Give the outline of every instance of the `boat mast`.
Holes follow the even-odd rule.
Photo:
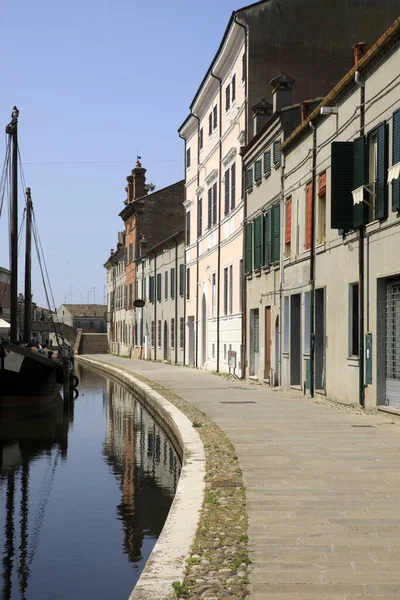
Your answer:
[[[6,128],[6,133],[12,137],[11,176],[11,266],[11,288],[10,341],[14,343],[18,342],[18,271],[18,169],[18,117],[19,113],[18,108],[14,106],[12,114],[12,120]]]
[[[31,337],[31,241],[32,219],[32,209],[31,190],[28,186],[26,190],[26,237],[25,260],[25,289],[24,312],[24,335],[23,342],[28,343]]]

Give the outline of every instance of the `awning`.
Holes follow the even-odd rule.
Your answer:
[[[8,329],[10,328],[10,324],[4,320],[0,318],[0,329]]]
[[[364,199],[364,186],[362,186],[352,191],[353,201],[354,206],[356,204],[362,203]]]
[[[392,182],[392,181],[396,179],[400,179],[400,162],[399,162],[394,165],[388,169],[388,184]]]

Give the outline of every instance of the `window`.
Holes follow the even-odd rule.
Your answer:
[[[90,321],[89,324],[89,328],[92,329],[94,328],[94,324],[93,321]]]
[[[225,191],[225,206],[224,213],[226,216],[229,212],[230,204],[230,168],[225,171],[224,183]]]
[[[392,165],[397,165],[400,161],[400,109],[393,113],[393,132],[392,155]],[[400,180],[395,178],[392,182],[392,211],[400,211]]]
[[[132,300],[133,290],[133,285],[131,282],[129,285],[129,305],[131,308],[133,301],[132,303],[133,298]]]
[[[184,264],[181,264],[180,267],[180,277],[179,284],[180,296],[183,297],[184,295],[184,282],[185,272],[185,268]]]
[[[77,328],[81,328],[81,326],[80,321],[76,321],[75,326]]]
[[[349,356],[359,356],[359,292],[358,283],[350,284],[349,289]]]
[[[252,273],[252,223],[247,223],[245,231],[245,273]]]
[[[229,297],[228,306],[228,310],[229,314],[232,314],[233,310],[233,266],[229,264],[229,284],[228,299]]]
[[[154,302],[155,297],[154,294],[154,276],[150,276],[149,279],[149,300],[150,302]]]
[[[212,187],[212,224],[215,225],[217,221],[217,183],[215,182]]]
[[[190,211],[189,209],[186,213],[186,246],[189,246],[190,244]]]
[[[211,137],[213,129],[213,117],[212,112],[210,112],[209,117],[209,130],[208,132],[210,137]]]
[[[212,223],[212,188],[209,188],[208,191],[208,229],[211,229]]]
[[[191,156],[190,149],[189,147],[186,151],[186,169],[190,169],[191,163]]]
[[[305,248],[310,250],[311,246],[311,239],[312,217],[312,184],[310,181],[306,186],[306,204],[305,217],[306,221],[305,222]]]
[[[230,109],[231,97],[231,91],[230,84],[228,84],[225,89],[225,110],[227,113]]]
[[[217,105],[215,105],[213,109],[213,130],[215,131],[217,128],[218,120],[217,109]]]
[[[271,151],[269,150],[265,152],[264,153],[263,157],[264,161],[264,166],[263,171],[265,176],[271,172]]]
[[[169,299],[168,298],[168,271],[165,271],[165,286],[164,284],[165,291],[164,289],[165,296],[165,300]]]
[[[174,299],[175,295],[175,268],[171,268],[170,271],[170,295],[171,299]]]
[[[186,271],[186,297],[189,301],[190,297],[190,268],[187,268]]]
[[[211,289],[212,307],[212,317],[216,317],[216,274],[212,272],[211,279],[211,283],[212,291]]]
[[[185,328],[184,318],[182,316],[180,319],[180,348],[183,349],[184,347]]]
[[[280,258],[280,204],[276,204],[271,207],[270,212],[270,262],[273,263],[278,262]]]
[[[261,179],[261,160],[257,160],[256,162],[255,160],[254,173],[254,178],[256,182],[260,181]]]
[[[311,331],[310,324],[311,323],[310,306],[311,292],[305,292],[304,295],[304,353],[309,355],[310,351],[310,335]]]
[[[160,302],[161,302],[162,290],[162,283],[161,274],[157,274],[157,301]]]
[[[238,300],[239,312],[242,312],[242,304],[243,284],[243,259],[240,259],[239,262],[239,280],[238,278],[239,284],[239,293]]]
[[[286,199],[285,214],[285,257],[289,257],[291,254],[291,237],[292,215],[292,198],[290,197]]]
[[[162,331],[161,324],[161,320],[158,320],[158,325],[157,330],[158,328],[157,335],[157,342],[159,349],[161,346]]]
[[[199,238],[202,234],[202,199],[200,196],[197,201],[197,235]]]
[[[232,105],[234,105],[236,98],[236,74],[233,74],[231,84],[231,99]]]
[[[246,80],[247,68],[246,53],[244,52],[242,56],[242,82],[245,82]]]
[[[235,207],[235,193],[236,173],[236,166],[234,162],[231,166],[231,209],[232,211]]]
[[[228,296],[229,292],[228,291],[228,267],[225,267],[224,270],[224,315],[228,315]]]
[[[171,327],[170,338],[171,348],[174,348],[175,344],[175,320],[173,317],[171,320]]]
[[[262,246],[263,248],[262,239],[263,219],[262,214],[253,220],[253,249],[254,265],[254,269],[257,270],[261,268],[262,264]]]
[[[320,244],[324,243],[326,240],[326,173],[320,174],[318,184],[318,222],[317,243]]]
[[[129,261],[132,261],[133,257],[133,244],[131,243],[129,243]]]
[[[212,359],[216,358],[215,357],[215,345],[216,344],[212,343]]]
[[[201,127],[199,133],[199,150],[201,151],[203,148],[203,127]]]
[[[273,146],[273,159],[274,165],[276,165],[280,164],[281,160],[281,150],[280,152],[281,139],[274,141]]]
[[[138,344],[138,329],[137,320],[135,320],[134,327],[134,343],[136,347]]]
[[[253,186],[253,170],[252,168],[248,168],[246,171],[246,189],[248,190],[252,188]]]
[[[288,354],[289,350],[289,296],[285,296],[284,299],[284,314],[283,316],[284,326],[283,352]]]
[[[151,321],[151,346],[154,347],[155,343],[155,322],[153,321]]]

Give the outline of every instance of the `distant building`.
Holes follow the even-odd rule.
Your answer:
[[[117,251],[111,250],[110,256],[104,265],[107,271],[108,312],[107,313],[107,330],[110,353],[129,357],[131,349],[131,341],[132,335],[131,328],[126,325],[127,290],[126,279],[126,272],[127,250],[125,244],[125,232],[119,232],[118,236]]]
[[[8,322],[9,322],[10,318],[10,279],[11,275],[10,271],[0,266],[0,318]]]
[[[78,329],[82,329],[83,333],[106,333],[106,317],[107,305],[95,304],[63,304],[57,311],[55,321],[69,325]]]

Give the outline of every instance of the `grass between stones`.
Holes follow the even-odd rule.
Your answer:
[[[249,559],[247,550],[248,536],[248,521],[246,509],[246,490],[242,482],[242,475],[237,456],[230,440],[220,428],[204,413],[174,393],[160,385],[126,368],[114,365],[137,378],[167,399],[186,415],[198,431],[204,445],[206,458],[205,494],[196,535],[191,550],[191,554],[186,561],[186,573],[183,582],[175,581],[172,585],[171,595],[180,598],[187,598],[191,600],[243,600],[248,594],[248,571]]]

